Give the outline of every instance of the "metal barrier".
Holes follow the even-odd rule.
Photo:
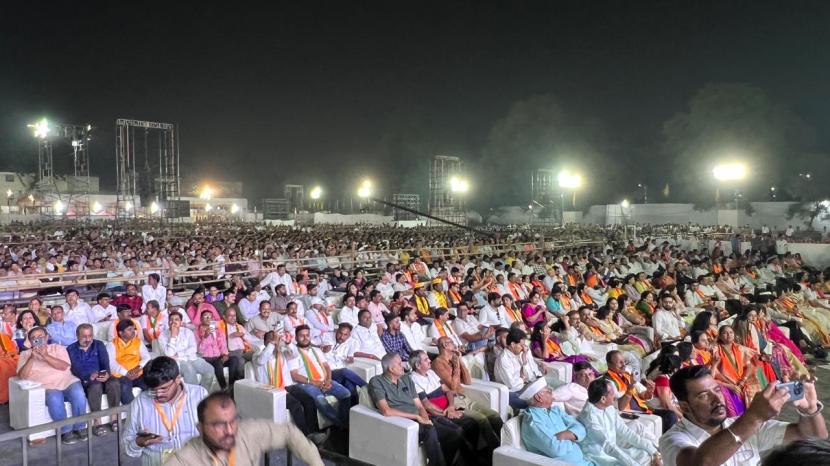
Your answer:
[[[24,429],[7,432],[0,435],[0,444],[18,439],[20,439],[22,451],[23,466],[28,466],[28,447],[27,438],[29,435],[51,430],[56,430],[56,447],[57,461],[52,464],[62,465],[62,443],[60,437],[60,428],[67,425],[71,425],[83,421],[87,422],[87,462],[88,466],[92,466],[92,445],[91,441],[93,437],[92,429],[93,425],[92,420],[107,416],[114,416],[118,419],[117,440],[117,464],[121,466],[121,433],[123,429],[121,414],[126,413],[129,409],[129,405],[125,405],[89,413],[82,416],[69,417],[63,420],[42,424]]]

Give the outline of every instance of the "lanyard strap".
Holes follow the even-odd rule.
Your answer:
[[[161,406],[158,402],[154,400],[153,403],[163,425],[171,437],[174,429],[181,412],[186,394],[182,394],[181,398],[180,398],[176,408],[175,408],[173,416],[169,422],[164,411]]]
[[[232,448],[229,453],[227,466],[235,466],[235,460],[234,449]],[[220,466],[223,464],[215,455],[211,454],[212,465],[215,466]]]

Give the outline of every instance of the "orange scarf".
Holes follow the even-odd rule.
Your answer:
[[[587,305],[591,305],[593,304],[593,300],[590,298],[591,297],[584,292],[580,295],[580,296],[583,302],[583,304]]]
[[[459,293],[452,290],[450,290],[449,293],[452,298],[453,303],[460,303],[462,300],[462,298],[460,294]]]
[[[517,287],[514,283],[510,282],[508,284],[509,291],[516,301],[521,300],[522,295],[521,295],[517,289]]]
[[[221,331],[225,334],[226,338],[226,344],[229,344],[229,333],[226,322],[225,323],[224,319],[219,321],[218,326]],[[249,352],[251,349],[250,343],[247,340],[243,338],[243,352]],[[234,332],[241,331],[238,323],[234,325]]]
[[[548,350],[549,356],[551,355],[558,356],[562,354],[561,346],[551,338],[547,338],[546,345]]]
[[[433,322],[438,332],[441,337],[446,337],[448,333],[455,335],[455,333],[451,326],[441,322],[437,319]]]
[[[147,320],[145,331],[144,330],[145,337],[148,341],[148,343],[153,341],[158,338],[159,330],[158,326],[161,317],[158,313],[155,318],[152,318],[148,315],[146,315],[146,322]]]
[[[624,373],[622,377],[615,372],[610,370],[607,372],[619,392],[624,393],[627,391],[628,386],[631,382],[631,377],[627,374]],[[633,394],[633,398],[638,407],[644,412],[649,413],[651,412],[648,407],[645,401],[637,394],[635,389]]]
[[[700,350],[695,347],[693,350],[695,355],[691,358],[695,360],[702,365],[709,365],[711,361],[712,356],[710,351],[706,350]]]
[[[721,357],[721,363],[720,367],[721,373],[731,380],[733,383],[737,383],[743,377],[745,368],[742,351],[740,349],[739,345],[733,342],[729,348],[729,350],[724,350],[723,345],[718,344],[717,349]]]
[[[315,365],[310,359],[308,355],[306,350],[298,348],[301,357],[309,379],[317,381],[320,381],[324,379],[324,374],[321,374]],[[317,353],[312,350],[312,354],[313,354],[318,364],[322,367],[322,363],[317,355]]]

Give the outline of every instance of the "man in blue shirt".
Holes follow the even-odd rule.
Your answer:
[[[64,346],[68,346],[77,341],[76,334],[77,324],[70,320],[65,319],[64,310],[62,306],[53,306],[51,310],[51,321],[46,327],[50,337],[53,342],[60,344]]]
[[[76,331],[77,341],[67,347],[71,365],[70,370],[81,382],[89,403],[90,411],[92,412],[101,410],[102,394],[105,390],[109,407],[115,407],[120,405],[120,384],[117,378],[111,378],[108,352],[103,342],[93,339],[93,326],[87,323],[78,326]],[[105,435],[106,431],[105,427],[100,424],[100,419],[96,419],[93,433],[97,436]],[[113,421],[109,426],[114,433],[117,429],[117,421]]]
[[[539,378],[525,389],[519,397],[528,402],[529,406],[522,416],[521,439],[526,449],[530,452],[545,456],[577,466],[590,466],[595,464],[585,459],[580,446],[577,442],[585,438],[587,430],[575,418],[567,414],[560,407],[552,407],[553,399],[552,391],[547,385],[544,378]]]

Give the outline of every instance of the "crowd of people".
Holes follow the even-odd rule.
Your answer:
[[[104,398],[108,406],[131,405],[124,436],[126,452],[148,464],[177,464],[211,457],[226,465],[233,454],[253,457],[286,444],[314,462],[316,449],[329,435],[348,436],[350,410],[366,394],[380,414],[416,421],[429,465],[491,463],[504,423],[500,413],[471,401],[463,392],[475,377],[506,386],[511,416],[520,416],[522,444],[530,452],[578,465],[645,464],[760,464],[762,451],[805,438],[827,438],[811,364],[826,357],[830,342],[830,273],[804,265],[798,256],[766,248],[682,247],[675,241],[646,238],[623,241],[618,228],[582,227],[573,230],[489,229],[490,236],[472,236],[460,229],[371,227],[271,228],[228,224],[187,232],[89,228],[54,232],[49,238],[21,233],[5,252],[0,283],[14,283],[0,321],[0,403],[9,402],[8,380],[13,377],[40,383],[46,390],[46,406],[53,421],[101,409]],[[246,366],[258,383],[286,391],[286,407],[296,428],[235,420],[234,383],[246,377]],[[779,387],[790,382],[800,390],[795,405],[801,421],[788,425],[774,419],[793,392]],[[350,366],[362,360],[378,361],[383,373],[364,381]],[[60,441],[69,444],[88,439],[84,423],[65,426]],[[230,437],[261,431],[273,433],[238,450]],[[120,427],[96,420],[92,433],[101,436]],[[657,415],[663,436],[654,436],[644,419]],[[561,381],[557,366],[567,365],[573,379]],[[319,424],[317,413],[332,427]],[[72,283],[72,273],[85,279]]]

